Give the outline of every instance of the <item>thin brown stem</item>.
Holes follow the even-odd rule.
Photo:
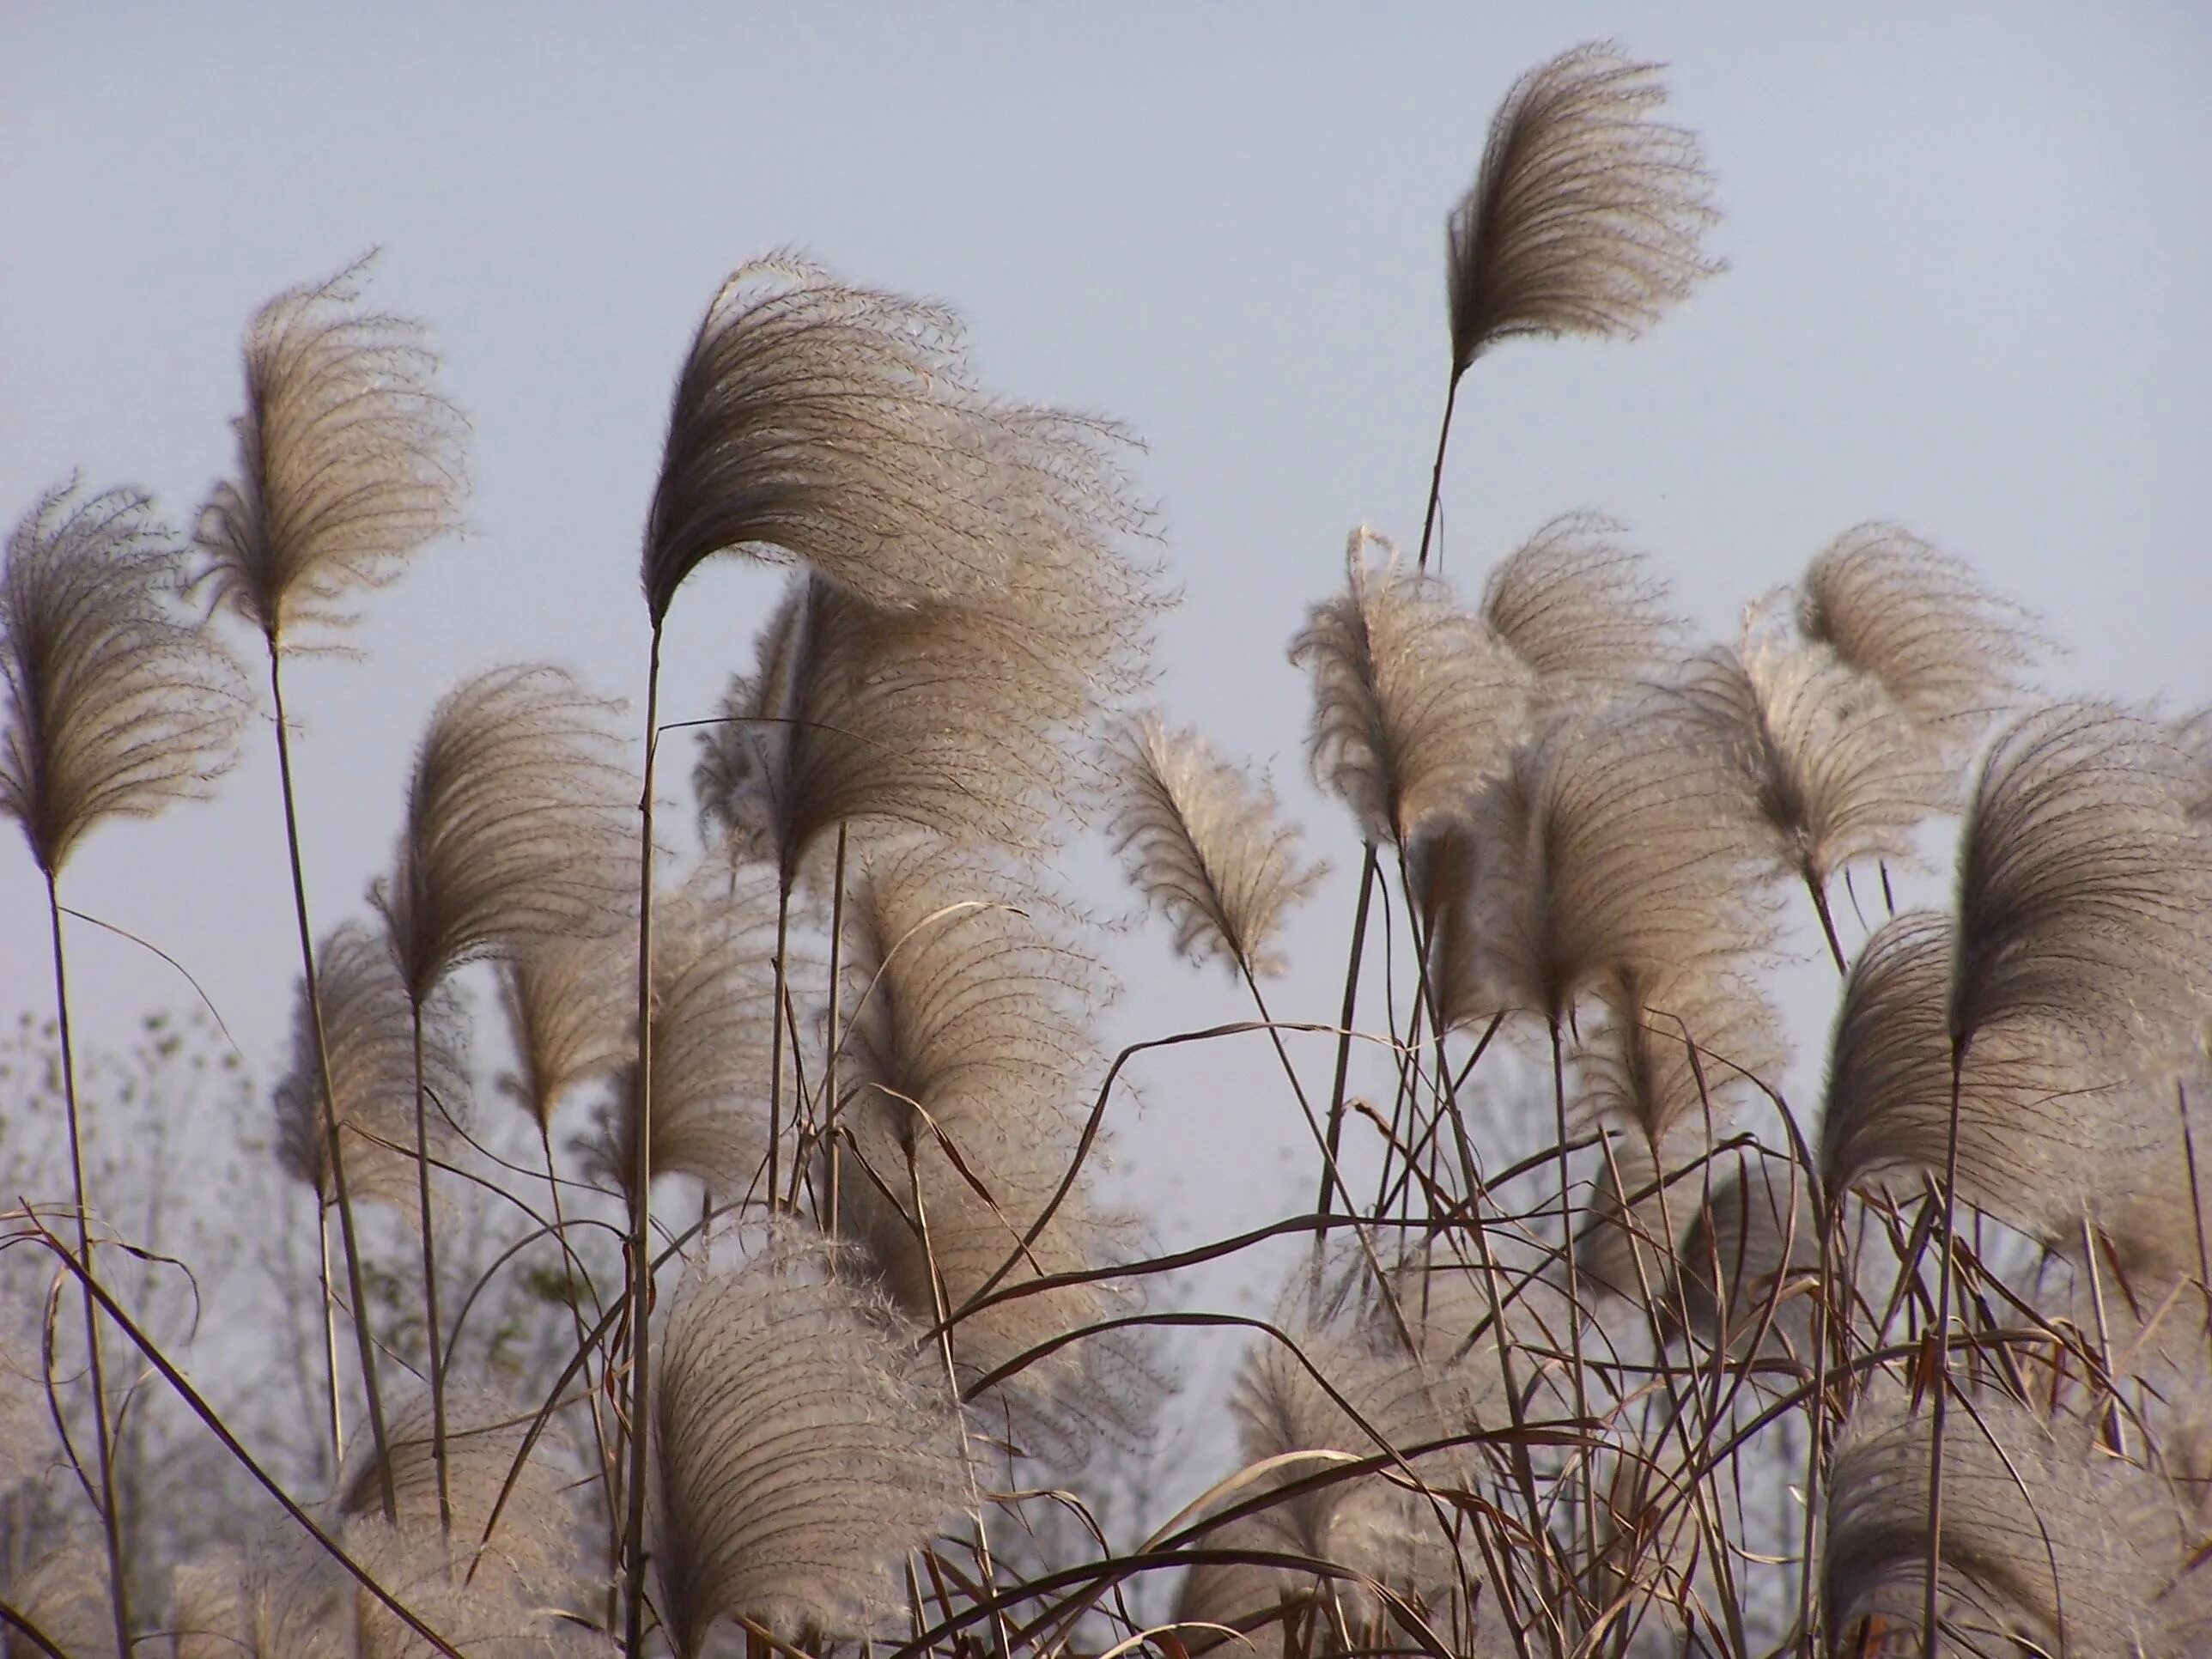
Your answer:
[[[97,1277],[89,1225],[89,1211],[74,1055],[62,921],[56,875],[50,868],[45,874],[51,927],[52,970],[76,1219],[76,1258],[82,1272],[82,1289],[95,1431],[100,1510],[118,1655],[129,1656],[131,1648],[126,1573],[112,1459],[113,1451],[94,1289]]]
[[[1316,1206],[1316,1215],[1325,1220],[1331,1212],[1331,1188],[1337,1181],[1335,1170],[1340,1146],[1356,1006],[1370,910],[1377,871],[1377,852],[1371,842],[1365,848],[1347,964],[1329,1107],[1325,1127],[1324,1164]],[[1316,1231],[1316,1250],[1320,1252],[1325,1234]]]
[[[341,1242],[346,1264],[348,1288],[384,1515],[387,1522],[397,1522],[396,1492],[377,1367],[376,1350],[365,1292],[321,1006],[299,836],[295,784],[277,642],[273,634],[268,636],[270,675],[289,859],[301,963],[303,991],[316,1058],[331,1195],[340,1218]]]
[[[452,1519],[446,1416],[445,1362],[441,1331],[429,1151],[427,1129],[428,1091],[425,1077],[422,1006],[420,999],[410,999],[412,1052],[415,1087],[415,1123],[421,1246],[425,1296],[425,1328],[431,1389],[433,1461],[436,1474],[441,1534],[450,1536]]]
[[[824,1139],[827,1192],[824,1197],[824,1230],[831,1237],[836,1237],[841,1218],[842,1144],[836,1132],[840,1106],[837,1093],[837,1066],[841,1041],[841,953],[848,846],[848,825],[839,823],[834,873],[830,941],[828,1017],[823,1094],[823,1135]]]
[[[1438,437],[1416,568],[1425,571],[1428,565],[1432,534],[1437,520],[1440,507],[1441,483],[1460,376],[1455,371],[1449,387]],[[1441,550],[1437,559],[1441,570]]]
[[[648,1414],[650,1407],[649,1325],[653,1279],[650,1231],[653,943],[655,762],[657,757],[658,686],[662,643],[662,620],[653,617],[649,652],[640,816],[640,887],[636,1010],[637,1042],[635,1157],[631,1176],[629,1257],[628,1323],[630,1369],[627,1511],[624,1530],[625,1659],[642,1659],[644,1638],[645,1521]]]
[[[1936,1659],[1938,1648],[1938,1597],[1944,1491],[1944,1435],[1950,1386],[1948,1340],[1954,1256],[1954,1248],[1961,1079],[1968,1039],[1959,1036],[1953,1043],[1941,1231],[1937,1298],[1932,1328],[1935,1352],[1925,1573],[1923,1644],[1923,1659]]]

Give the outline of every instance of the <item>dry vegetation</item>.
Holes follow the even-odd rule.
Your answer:
[[[182,538],[129,489],[37,502],[7,547],[0,796],[47,882],[54,1024],[21,1036],[4,1073],[8,1213],[0,1217],[0,1652],[176,1655],[1194,1653],[1604,1655],[2188,1654],[2212,1650],[2212,1316],[2197,1130],[2212,1077],[2212,724],[2051,692],[2034,626],[1961,563],[1891,525],[1848,528],[1729,643],[1699,644],[1609,520],[1568,514],[1472,586],[1431,557],[1436,491],[1410,558],[1363,527],[1290,653],[1312,682],[1311,760],[1360,872],[1339,1009],[1270,1010],[1287,917],[1320,872],[1267,784],[1142,703],[1160,586],[1115,428],[977,385],[954,316],[782,258],[742,268],[708,306],[681,368],[641,554],[642,747],[559,669],[514,665],[454,688],[421,738],[392,864],[337,926],[307,915],[283,671],[459,522],[462,431],[417,326],[363,309],[358,271],[273,299],[249,325],[237,464]],[[77,1055],[62,880],[93,828],[208,792],[254,708],[243,653],[265,677],[284,784],[289,890],[300,950],[295,1052],[235,1181],[288,1183],[250,1236],[273,1292],[225,1292],[219,1239],[178,1229],[162,1124],[208,1083],[200,1044],[157,1025],[135,1069]],[[1710,190],[1695,137],[1662,122],[1656,70],[1593,45],[1516,85],[1448,238],[1449,393],[1506,341],[1640,333],[1710,275]],[[1106,832],[1182,954],[1225,966],[1234,994],[1193,1042],[1269,1042],[1315,1199],[1260,1232],[1164,1257],[1097,1180],[1129,1058],[1102,1048],[1093,924],[1038,872],[1085,825]],[[696,858],[655,823],[663,625],[702,562],[730,556],[790,566],[787,592],[696,746]],[[1164,1330],[1249,1343],[1219,1437],[1239,1449],[1233,1475],[1126,1510],[1166,1391]],[[1775,964],[1826,950],[1838,977],[1823,1100],[1785,1100]],[[1176,1270],[1289,1240],[1269,1318],[1183,1307]],[[1875,896],[1947,817],[1958,819],[1953,905],[1864,920]],[[211,1329],[260,1329],[282,1364],[219,1399],[183,1363]],[[476,979],[501,1034],[479,1048],[467,1022]]]

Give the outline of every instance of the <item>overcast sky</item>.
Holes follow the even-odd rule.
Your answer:
[[[7,6],[0,16],[0,503],[10,521],[58,478],[145,484],[184,523],[230,461],[240,330],[259,301],[380,246],[374,298],[429,323],[474,430],[471,530],[368,605],[360,660],[308,662],[294,676],[307,854],[319,929],[345,918],[389,855],[407,756],[432,702],[456,678],[501,661],[550,658],[635,699],[646,641],[635,557],[672,375],[701,310],[733,264],[793,246],[859,280],[948,300],[967,316],[982,375],[1006,393],[1110,413],[1139,429],[1183,609],[1162,632],[1163,699],[1228,750],[1268,763],[1336,874],[1300,919],[1279,1015],[1332,1018],[1358,857],[1345,815],[1304,782],[1305,687],[1284,655],[1307,605],[1334,586],[1352,524],[1415,539],[1445,370],[1441,225],[1476,164],[1492,108],[1516,73],[1594,34],[1671,64],[1672,116],[1703,133],[1727,217],[1715,238],[1732,269],[1638,345],[1516,345],[1482,362],[1463,396],[1446,493],[1447,568],[1472,576],[1557,512],[1589,506],[1624,519],[1708,633],[1856,521],[1895,518],[1973,561],[2071,648],[2055,684],[2180,705],[2211,700],[2212,336],[2204,295],[2212,252],[2212,10],[2197,4],[1799,7],[1467,3],[1425,7],[226,7]],[[216,803],[100,831],[70,866],[64,897],[182,958],[264,1073],[282,1055],[295,958],[266,720]],[[1173,1242],[1262,1219],[1288,1188],[1293,1121],[1262,1050],[1152,1062],[1121,1158]],[[722,568],[688,588],[672,621],[663,706],[671,720],[705,714],[763,622],[774,580]],[[1178,963],[1151,927],[1110,947],[1129,992],[1108,1022],[1115,1042],[1240,1013],[1228,983]],[[88,1042],[191,993],[136,947],[80,928],[74,950]],[[49,1007],[43,896],[21,854],[0,858],[0,1011]],[[1826,987],[1810,964],[1798,1088],[1816,1078]]]

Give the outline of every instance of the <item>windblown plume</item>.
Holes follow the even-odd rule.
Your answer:
[[[661,1609],[678,1655],[691,1659],[721,1616],[748,1619],[789,1638],[803,1628],[839,1637],[873,1631],[877,1609],[896,1600],[892,1581],[907,1551],[922,1547],[968,1501],[963,1437],[935,1354],[897,1328],[884,1306],[835,1276],[834,1257],[823,1243],[786,1233],[741,1269],[700,1273],[685,1285],[669,1316],[656,1372],[653,1423],[658,1478],[658,1536],[652,1552],[662,1589]]]
[[[652,1019],[652,1173],[695,1176],[721,1201],[738,1202],[755,1186],[765,1162],[769,1062],[772,1053],[775,895],[773,884],[757,875],[726,891],[703,879],[665,905],[655,940]],[[582,1148],[592,1172],[629,1196],[635,1172],[636,1097],[635,1029],[627,1034],[630,1059],[616,1071],[612,1095],[600,1114],[598,1132]]]
[[[718,551],[808,565],[870,604],[891,607],[987,592],[1003,585],[1024,547],[1064,537],[1084,540],[1139,524],[1120,464],[1128,440],[1111,424],[1061,411],[1002,403],[981,392],[969,372],[960,324],[946,309],[844,284],[820,269],[781,256],[739,267],[708,308],[678,383],[642,557],[642,582],[651,616],[658,623],[690,573]]]
[[[353,1636],[355,1581],[315,1541],[289,1528],[283,1535],[260,1539],[245,1551],[222,1549],[175,1572],[170,1625],[175,1632],[176,1659],[358,1659]]]
[[[1480,622],[1459,611],[1443,582],[1398,569],[1394,549],[1380,570],[1366,561],[1371,533],[1363,526],[1349,538],[1346,592],[1314,607],[1307,628],[1292,645],[1291,661],[1311,670],[1316,690],[1310,752],[1316,776],[1350,806],[1369,841],[1405,846],[1430,825],[1459,809],[1468,796],[1504,764],[1508,747],[1518,736],[1529,677]]]
[[[1998,1021],[2043,1023],[2093,1045],[2182,1035],[2201,1014],[2212,970],[2212,833],[2189,814],[2199,781],[2194,757],[2155,721],[2107,704],[2063,704],[2027,716],[2000,736],[1984,761],[1964,830],[1959,877],[1959,936],[1948,1007],[1950,1036],[1964,1042]]]
[[[1158,606],[1144,574],[1101,539],[1043,536],[1018,550],[1004,582],[989,594],[888,611],[869,605],[818,575],[800,576],[760,640],[756,672],[732,683],[718,724],[707,729],[695,780],[703,826],[718,826],[738,856],[772,860],[791,877],[826,831],[846,821],[900,824],[960,840],[1033,848],[1044,843],[1054,810],[1075,805],[1087,780],[1079,755],[1108,714],[1145,679],[1149,612]]]
[[[81,838],[107,816],[152,817],[176,800],[205,796],[211,781],[232,764],[237,729],[246,708],[240,668],[204,626],[185,620],[173,611],[181,556],[168,531],[151,515],[149,498],[130,489],[110,490],[73,503],[74,484],[47,493],[10,535],[0,605],[0,689],[5,689],[4,744],[0,744],[0,810],[17,821],[43,873],[57,875]]]
[[[2058,1248],[2075,1245],[2081,1221],[2125,1199],[2130,1170],[2162,1142],[2126,1072],[2063,1029],[2028,1020],[1988,1024],[1967,1050],[1959,1079],[1958,1197]],[[1850,969],[1833,1035],[1821,1132],[1823,1178],[1830,1191],[1863,1190],[1907,1201],[1944,1170],[1948,1133],[1951,1048],[1944,1012],[1952,975],[1953,928],[1943,915],[1908,911],[1875,930]]]
[[[1486,791],[1476,811],[1475,836],[1485,850],[1472,901],[1486,985],[1475,1006],[1445,1008],[1454,1024],[1502,1008],[1523,1010],[1564,1026],[1576,1001],[1613,975],[1653,986],[1665,976],[1723,972],[1765,949],[1766,930],[1743,881],[1747,843],[1729,806],[1723,769],[1669,744],[1669,720],[1647,703],[1564,717],[1517,753],[1509,774]]]
[[[234,422],[239,449],[237,477],[218,484],[201,514],[196,534],[217,599],[279,643],[301,626],[337,628],[352,619],[343,607],[356,590],[389,585],[426,544],[457,528],[465,486],[462,418],[430,383],[435,362],[418,324],[357,308],[363,261],[327,282],[281,293],[256,313],[245,341],[246,411]]]
[[[609,705],[585,696],[567,674],[548,666],[522,665],[495,669],[465,684],[440,702],[416,757],[394,875],[372,889],[372,901],[386,920],[393,953],[411,995],[424,998],[458,965],[537,940],[614,932],[635,884],[625,871],[635,858],[635,839],[622,799],[630,776],[614,759],[620,747],[605,726]]]
[[[73,1541],[49,1547],[42,1559],[21,1577],[7,1583],[0,1596],[70,1659],[117,1659],[117,1639],[106,1558],[97,1547]],[[40,1651],[8,1625],[0,1624],[0,1659],[31,1659]]]
[[[1673,653],[1683,624],[1663,610],[1667,585],[1647,574],[1645,556],[1620,544],[1622,525],[1601,514],[1578,511],[1553,519],[1493,569],[1486,583],[1480,613],[1492,629],[1534,675],[1540,697],[1555,705],[1623,690],[1650,677]]]
[[[1807,640],[1829,647],[1843,662],[1880,682],[1893,700],[1934,735],[1954,765],[1971,748],[1992,715],[2019,702],[2024,676],[2043,649],[2027,614],[1982,586],[1967,565],[1893,524],[1869,523],[1846,532],[1814,560],[1802,578],[1796,619]]]
[[[349,1198],[387,1203],[412,1215],[419,1204],[417,1170],[413,1155],[416,1092],[410,1003],[405,986],[384,943],[359,925],[348,924],[325,939],[318,956],[318,988]],[[309,1185],[325,1206],[334,1200],[313,1028],[302,988],[295,1006],[292,1066],[274,1093],[279,1160],[288,1172]],[[424,1006],[424,1079],[434,1108],[427,1115],[433,1159],[451,1155],[456,1136],[448,1123],[465,1117],[469,1093],[465,1032],[459,1002],[441,993]]]
[[[1287,911],[1317,884],[1326,866],[1302,867],[1297,830],[1280,822],[1271,787],[1254,785],[1233,766],[1219,759],[1196,732],[1170,731],[1152,714],[1123,728],[1109,750],[1117,775],[1115,835],[1131,878],[1176,929],[1177,951],[1197,960],[1213,956],[1255,976],[1279,970],[1273,939]]]
[[[1105,1267],[1129,1228],[1098,1206],[1086,1171],[1068,1177],[1103,1066],[1087,1020],[1104,994],[1097,965],[1048,921],[1052,907],[986,864],[919,842],[874,852],[848,904],[845,1122],[854,1147],[841,1172],[841,1222],[902,1312],[926,1326],[960,1311],[989,1284],[1006,1297],[957,1320],[949,1336],[953,1363],[964,1384],[1054,1337],[1121,1311],[1127,1293],[1104,1280],[1041,1291],[1026,1288],[1037,1278]],[[1130,1396],[1143,1386],[1141,1363],[1108,1339],[1090,1339],[1028,1367],[1001,1394],[1029,1449],[1078,1462],[1097,1431],[1122,1432]]]
[[[1325,1478],[1345,1464],[1394,1453],[1393,1474],[1407,1467],[1447,1491],[1465,1487],[1466,1451],[1419,1449],[1471,1428],[1449,1376],[1400,1349],[1394,1356],[1370,1350],[1356,1335],[1303,1328],[1294,1333],[1297,1352],[1268,1340],[1249,1355],[1231,1406],[1239,1425],[1240,1454],[1247,1468],[1284,1459],[1229,1498],[1231,1504],[1282,1490],[1289,1496],[1201,1535],[1197,1547],[1287,1555],[1347,1569],[1358,1577],[1332,1581],[1289,1566],[1194,1565],[1181,1589],[1176,1618],[1248,1630],[1332,1589],[1354,1626],[1393,1627],[1370,1586],[1376,1583],[1437,1613],[1457,1589],[1458,1568],[1431,1505],[1384,1474]],[[1212,1645],[1202,1632],[1191,1632],[1192,1647]]]
[[[578,1086],[607,1074],[635,1052],[635,969],[623,938],[569,938],[526,941],[499,963],[498,996],[514,1053],[514,1068],[499,1078],[498,1088],[529,1115],[543,1135],[549,1135],[556,1107]]]
[[[1792,1293],[1817,1276],[1821,1262],[1819,1223],[1810,1177],[1784,1158],[1753,1152],[1741,1154],[1714,1180],[1710,1198],[1694,1216],[1680,1249],[1680,1294],[1692,1332],[1705,1344],[1746,1346],[1765,1329],[1766,1347],[1786,1349],[1810,1361],[1811,1304],[1804,1295]]]
[[[1700,252],[1700,235],[1717,217],[1696,136],[1652,118],[1666,95],[1656,64],[1632,63],[1608,42],[1577,46],[1520,77],[1494,116],[1477,179],[1451,216],[1448,228],[1448,286],[1455,380],[1483,352],[1505,339],[1575,335],[1634,338],[1720,266]]]
[[[1598,989],[1607,1010],[1604,1026],[1576,1049],[1582,1110],[1599,1123],[1630,1126],[1651,1146],[1667,1142],[1686,1125],[1726,1124],[1739,1103],[1759,1093],[1759,1084],[1777,1085],[1786,1060],[1778,1013],[1754,981],[1727,971],[1647,974],[1631,964],[1607,975]]]
[[[2008,1399],[1985,1393],[1946,1421],[1943,1448],[1944,1506],[1938,1603],[1947,1655],[2015,1651],[2014,1644],[2085,1659],[2131,1659],[2139,1653],[2182,1651],[2166,1641],[2167,1611],[2157,1601],[2183,1556],[2180,1535],[2154,1477],[2099,1450],[2088,1425],[2065,1419],[2050,1425]],[[1838,1653],[1848,1652],[1863,1626],[1899,1626],[1917,1632],[1926,1579],[1929,1437],[1925,1419],[1908,1414],[1895,1389],[1868,1395],[1846,1426],[1831,1474],[1824,1582]]]
[[[425,1394],[395,1410],[388,1435],[392,1487],[398,1508],[396,1541],[419,1554],[425,1541],[438,1540],[440,1564],[485,1583],[542,1596],[557,1594],[579,1564],[571,1472],[556,1467],[552,1437],[539,1438],[502,1504],[501,1496],[531,1424],[533,1411],[483,1389],[451,1389],[447,1402],[447,1480],[452,1514],[451,1540],[441,1540],[441,1489],[435,1457],[432,1402]],[[356,1456],[341,1485],[338,1511],[350,1521],[380,1520],[381,1482],[373,1454]]]
[[[1665,1287],[1673,1272],[1674,1244],[1698,1206],[1703,1182],[1696,1171],[1742,1103],[1758,1093],[1758,1082],[1777,1085],[1786,1060],[1777,1012],[1751,979],[1728,972],[1646,975],[1630,969],[1607,975],[1599,986],[1607,1017],[1573,1048],[1579,1115],[1599,1125],[1627,1129],[1613,1153],[1621,1184],[1617,1191],[1610,1174],[1600,1178],[1589,1219],[1577,1238],[1577,1266],[1604,1289],[1631,1297]]]
[[[1791,647],[1748,633],[1738,648],[1714,647],[1692,659],[1675,684],[1692,731],[1727,757],[1737,779],[1747,817],[1759,829],[1777,871],[1824,889],[1830,875],[1852,861],[1877,858],[1908,865],[1916,858],[1912,834],[1928,817],[1955,807],[1954,774],[1917,723],[1870,678],[1850,668],[1825,646]]]

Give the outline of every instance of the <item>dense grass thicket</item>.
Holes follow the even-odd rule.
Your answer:
[[[135,489],[58,487],[15,526],[0,596],[0,799],[45,880],[52,1001],[18,1029],[0,1074],[0,1652],[204,1659],[547,1654],[1344,1656],[2189,1655],[2212,1650],[2212,1287],[2201,1163],[2212,1146],[2212,718],[2096,700],[2054,683],[2046,627],[1906,528],[1847,526],[1718,643],[1696,639],[1619,524],[1568,511],[1488,572],[1443,571],[1436,529],[1455,403],[1513,342],[1638,336],[1711,276],[1711,190],[1695,136],[1665,121],[1657,70],[1600,44],[1566,52],[1514,86],[1448,234],[1448,377],[1418,543],[1359,528],[1288,653],[1311,683],[1310,766],[1344,816],[1298,830],[1261,777],[1147,701],[1170,574],[1121,428],[981,386],[953,313],[776,255],[734,273],[684,349],[641,556],[642,705],[612,702],[551,664],[506,665],[451,687],[420,737],[392,855],[350,915],[309,915],[285,676],[300,651],[342,646],[377,587],[430,581],[465,500],[465,434],[421,326],[373,308],[362,267],[273,298],[247,324],[235,465],[182,531]],[[70,874],[98,825],[209,794],[248,738],[276,744],[289,864],[240,899],[296,921],[296,1009],[289,1070],[255,1091],[212,1010],[151,1019],[130,1053],[84,1053],[70,1021],[101,988],[72,975]],[[1170,1255],[1102,1170],[1138,1058],[1156,1102],[1214,1044],[1262,1045],[1310,1196],[1262,1229]],[[1080,836],[1104,836],[1172,949],[1213,969],[1194,1027],[1109,1052],[1095,920],[1051,872]],[[702,563],[734,556],[789,568],[714,720],[663,724],[663,630]],[[1155,1455],[1181,1342],[1243,1345],[1212,1484]],[[1358,871],[1336,1004],[1287,1008],[1270,991],[1325,856]],[[1835,1004],[1820,1099],[1787,1099],[1777,975],[1790,959],[1832,962]],[[1187,1267],[1237,1258],[1282,1275],[1267,1317],[1188,1305]],[[1893,876],[1956,842],[1948,908],[1901,906]],[[251,1128],[234,1147],[180,1128],[224,1116]]]

